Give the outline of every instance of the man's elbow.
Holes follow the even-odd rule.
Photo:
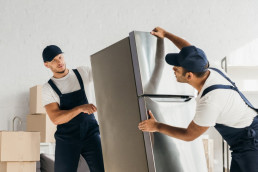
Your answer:
[[[59,125],[65,123],[63,122],[62,122],[60,118],[56,117],[50,120],[56,125]]]
[[[185,138],[184,141],[190,142],[195,140],[197,137],[193,136],[189,136]]]
[[[48,114],[49,118],[53,124],[58,125],[60,124],[60,120],[59,122],[58,118]]]
[[[59,125],[61,123],[59,121],[55,120],[51,120],[55,125]]]
[[[66,121],[63,121],[65,120],[59,117],[54,117],[56,118],[50,120],[56,125],[60,125],[66,123]]]

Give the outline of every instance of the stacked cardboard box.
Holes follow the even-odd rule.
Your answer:
[[[0,172],[35,172],[36,168],[36,162],[0,162]]]
[[[35,172],[36,170],[36,161],[40,161],[40,133],[38,132],[16,132],[0,131],[0,172]]]
[[[40,133],[40,142],[48,142],[52,143],[55,142],[54,135],[54,134],[56,130],[56,126],[51,122],[47,114],[33,114],[31,115],[27,115],[27,131],[39,131]]]
[[[41,135],[40,141],[45,143],[48,142],[52,143],[55,142],[54,135],[54,134],[56,130],[56,125],[53,124],[49,118],[49,117],[46,112],[45,109],[42,104],[42,87],[41,85],[37,85],[31,88],[30,89],[30,113],[31,114],[27,115],[27,131],[36,131],[40,132],[40,137]]]
[[[46,113],[45,109],[42,104],[42,87],[41,85],[37,85],[35,86],[30,88],[30,114],[39,114]]]

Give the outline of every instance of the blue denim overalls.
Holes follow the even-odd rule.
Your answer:
[[[258,116],[256,116],[250,126],[243,128],[235,128],[226,126],[222,124],[216,124],[215,127],[220,134],[221,134],[223,138],[229,145],[232,152],[232,158],[230,170],[232,172],[258,172]],[[237,91],[241,97],[249,107],[256,111],[258,114],[258,109],[255,109],[251,104],[240,91],[239,91],[234,82],[233,82],[223,73],[219,70],[215,68],[209,68],[217,72],[230,82],[233,85],[213,85],[209,87],[204,90],[202,95],[200,96],[202,97],[204,96],[209,92],[216,89],[231,89]]]
[[[97,122],[93,114],[87,115],[89,114],[81,113],[68,122],[63,124],[57,125],[57,130],[55,134],[56,143],[55,158],[55,172],[76,172],[77,170],[79,158],[81,154],[87,162],[91,172],[104,172],[104,167],[103,162],[101,145],[99,131],[99,127]],[[60,110],[69,110],[79,105],[88,104],[88,101],[86,96],[82,79],[77,69],[73,69],[74,72],[79,82],[80,86],[80,90],[65,94],[62,94],[50,78],[48,82],[53,89],[58,95],[60,99]]]

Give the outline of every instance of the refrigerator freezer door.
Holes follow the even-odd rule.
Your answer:
[[[153,133],[152,138],[152,142],[154,158],[156,168],[156,172],[166,172],[170,171],[183,172],[207,172],[207,169],[203,144],[201,139],[197,139],[191,142],[188,142],[173,138],[163,134],[159,133]],[[147,119],[146,114],[147,109],[152,111],[156,119],[160,122],[168,124],[174,126],[183,128],[187,128],[189,124],[192,120],[194,115],[194,110],[195,103],[192,99],[188,102],[176,102],[176,99],[171,99],[171,103],[167,101],[163,102],[158,99],[158,102],[155,98],[145,97],[139,99],[141,107],[142,118],[143,120]],[[148,151],[153,151],[151,150],[145,150]]]
[[[177,82],[171,65],[168,65],[165,61],[165,55],[168,53],[175,53],[179,51],[170,40],[164,39],[159,39],[148,32],[144,32],[134,31],[129,34],[132,56],[134,68],[134,72],[135,76],[138,96],[145,95],[181,95],[194,96],[194,89],[187,84]]]

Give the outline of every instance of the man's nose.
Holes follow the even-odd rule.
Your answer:
[[[60,61],[62,60],[58,59],[55,61],[59,64],[62,62]]]
[[[173,70],[176,71],[176,67],[174,65]]]

